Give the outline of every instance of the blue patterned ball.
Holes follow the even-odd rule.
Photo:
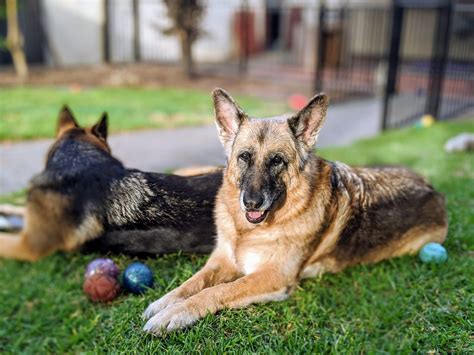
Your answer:
[[[440,244],[432,242],[427,244],[420,250],[419,257],[422,262],[427,263],[441,263],[446,261],[448,257],[446,249]]]
[[[134,262],[128,266],[125,270],[123,274],[123,284],[124,288],[132,293],[136,294],[140,294],[145,292],[149,288],[153,287],[153,275],[151,271],[147,266],[142,263],[138,262]]]

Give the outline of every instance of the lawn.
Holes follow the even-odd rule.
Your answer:
[[[291,298],[284,302],[256,305],[240,310],[226,310],[215,316],[208,316],[191,329],[174,333],[160,339],[143,333],[140,314],[149,303],[178,285],[202,266],[206,258],[201,256],[175,255],[146,260],[155,272],[157,286],[142,296],[123,295],[109,305],[96,305],[87,301],[81,290],[82,276],[86,264],[99,255],[57,254],[33,265],[11,261],[0,260],[0,352],[10,353],[67,352],[76,353],[84,351],[122,353],[182,352],[229,353],[257,352],[320,353],[422,353],[431,352],[474,353],[474,155],[465,153],[447,154],[441,149],[446,139],[462,131],[473,130],[471,121],[439,124],[430,128],[395,131],[343,148],[321,150],[320,154],[326,158],[356,164],[389,163],[405,164],[428,177],[436,188],[446,194],[449,213],[449,234],[446,245],[450,257],[445,264],[437,265],[422,264],[417,257],[405,257],[372,265],[355,267],[338,274],[302,282]],[[124,268],[132,259],[122,256],[113,258]]]
[[[58,112],[63,104],[69,104],[81,124],[86,125],[95,123],[103,111],[107,111],[112,121],[111,128],[112,132],[136,129],[151,128],[171,128],[209,123],[213,122],[213,112],[210,92],[194,90],[165,88],[159,89],[127,88],[92,88],[66,87],[30,87],[0,88],[0,140],[14,140],[50,137],[54,136]],[[259,100],[247,97],[238,97],[240,103],[256,114],[274,114],[282,111],[281,105],[265,105]]]

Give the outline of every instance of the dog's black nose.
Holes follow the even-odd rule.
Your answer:
[[[246,191],[244,194],[243,199],[244,207],[250,210],[256,210],[260,208],[263,204],[264,201],[263,196],[261,193],[254,191]]]

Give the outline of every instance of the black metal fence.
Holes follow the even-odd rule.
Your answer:
[[[443,120],[451,118],[474,106],[474,6],[446,1],[429,2],[411,1],[395,1],[392,13],[390,48],[388,55],[388,67],[384,97],[384,109],[382,117],[382,128],[403,126],[417,120],[423,115],[429,115],[438,120]],[[418,47],[411,47],[408,41],[412,41]]]
[[[381,124],[382,129],[406,125],[420,119],[424,115],[430,115],[439,120],[455,117],[474,106],[474,3],[448,0],[427,1],[421,0],[394,0],[390,6],[347,5],[336,7],[326,7],[322,1],[319,7],[305,6],[274,5],[267,8],[267,45],[264,51],[252,52],[245,43],[240,45],[241,67],[254,77],[276,77],[279,85],[284,86],[286,81],[299,80],[301,87],[314,92],[326,91],[334,101],[368,98],[382,99],[383,105]],[[313,65],[306,66],[308,51],[301,53],[301,48],[293,44],[298,35],[313,40]],[[303,15],[314,17],[314,27],[301,25]],[[304,28],[291,38],[296,29]],[[314,37],[307,33],[314,30]],[[253,36],[244,33],[245,37]]]

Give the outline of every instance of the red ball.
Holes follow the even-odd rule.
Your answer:
[[[112,300],[117,297],[120,291],[120,285],[116,279],[108,275],[104,274],[94,274],[84,280],[83,286],[83,290],[87,295],[92,302],[107,302]]]
[[[301,110],[307,104],[308,100],[308,99],[305,95],[299,94],[294,94],[290,96],[288,101],[289,105],[289,107],[293,110]]]

